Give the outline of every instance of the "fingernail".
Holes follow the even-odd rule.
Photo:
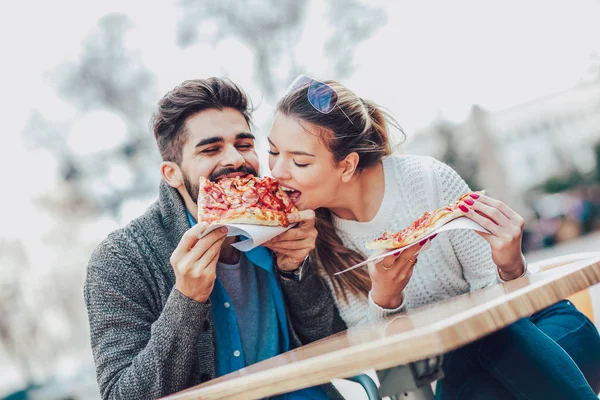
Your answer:
[[[431,240],[434,239],[437,235],[438,234],[436,234],[432,235],[429,239]]]
[[[289,215],[288,214],[287,218],[289,222],[294,222],[296,219],[295,215],[293,214]]]
[[[470,199],[465,199],[464,202],[469,205],[473,205],[474,203],[474,201]]]
[[[222,233],[227,233],[228,231],[227,227],[221,227],[220,230]]]
[[[471,197],[475,199],[477,199],[481,196],[480,195],[475,193],[471,193],[470,196]]]
[[[466,213],[469,211],[467,207],[461,204],[460,203],[459,208],[460,210]]]
[[[400,255],[402,251],[398,251],[392,254],[392,255],[396,257]]]
[[[426,244],[428,239],[423,239],[425,240],[420,241],[419,245],[422,247],[423,246]]]

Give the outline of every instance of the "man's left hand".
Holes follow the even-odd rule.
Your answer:
[[[315,247],[317,232],[315,228],[315,212],[309,209],[292,213],[287,216],[290,223],[297,223],[297,225],[278,236],[262,244],[276,253],[277,261],[277,267],[282,270],[291,271],[297,269],[307,256]]]

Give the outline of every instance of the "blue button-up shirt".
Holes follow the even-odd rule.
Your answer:
[[[222,283],[216,278],[213,291],[210,296],[212,313],[215,329],[216,353],[217,364],[216,368],[217,376],[221,376],[238,370],[247,366],[245,360],[240,333],[235,311],[231,305],[232,303]],[[261,332],[261,335],[265,335],[271,340],[278,341],[280,346],[274,346],[269,350],[260,352],[258,362],[290,350],[290,338],[283,296],[279,281],[274,272],[271,253],[265,247],[257,247],[243,254],[250,262],[250,268],[261,268],[267,272],[271,298],[259,298],[260,303],[267,302],[274,306],[278,324],[269,325],[266,332]],[[278,396],[272,399],[283,399],[287,400],[312,399],[319,400],[328,398],[324,391],[319,387],[312,387]],[[194,226],[196,222],[188,211],[187,214],[190,226]],[[224,308],[225,303],[230,306]]]

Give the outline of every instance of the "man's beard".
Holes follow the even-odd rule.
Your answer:
[[[241,167],[236,169],[231,167],[225,168],[218,170],[213,171],[209,176],[208,179],[213,182],[225,175],[229,174],[242,172],[256,176],[258,175],[257,171],[253,167],[249,165],[242,165]],[[188,178],[187,174],[182,171],[184,183],[186,189],[192,200],[196,203],[198,202],[199,188],[199,181],[193,182]]]

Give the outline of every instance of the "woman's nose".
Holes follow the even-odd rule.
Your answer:
[[[273,178],[281,180],[290,178],[289,170],[285,167],[285,163],[280,159],[278,159],[273,166],[271,170],[271,175],[272,173]]]

